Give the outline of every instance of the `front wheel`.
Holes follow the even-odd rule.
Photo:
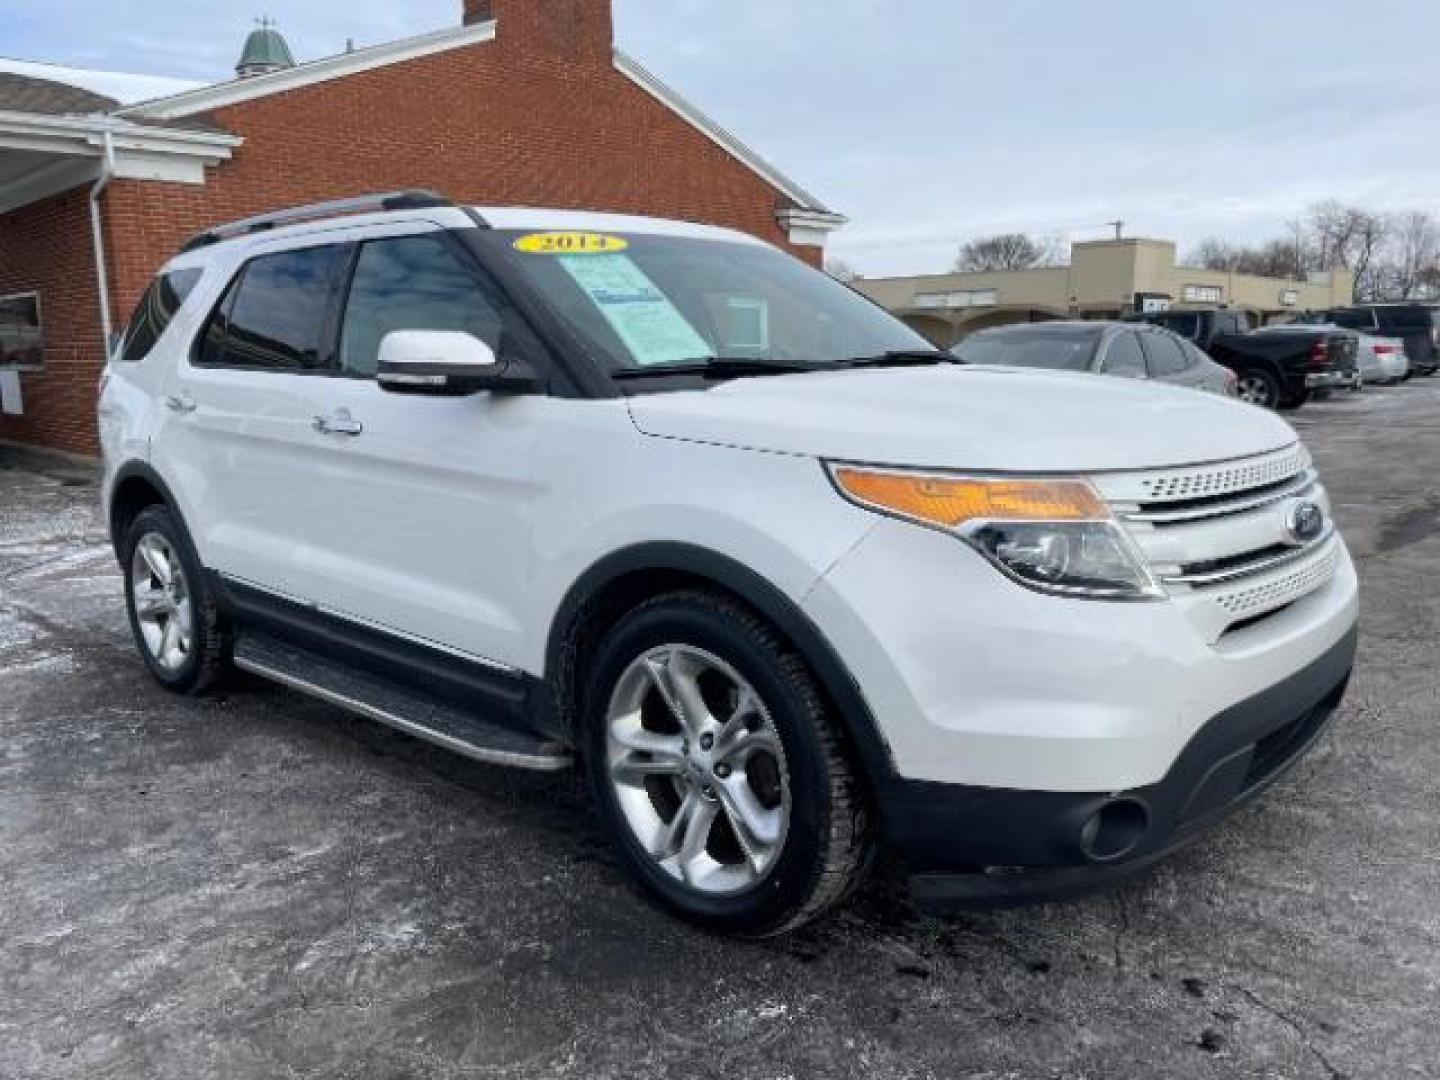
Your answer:
[[[871,845],[867,804],[822,696],[804,663],[767,623],[733,600],[703,592],[681,592],[657,598],[629,613],[602,643],[591,667],[583,719],[583,760],[596,803],[628,870],[648,894],[675,914],[711,929],[757,936],[779,934],[799,926],[843,900],[862,878]]]
[[[1238,376],[1236,395],[1242,401],[1265,408],[1274,409],[1279,407],[1281,399],[1281,387],[1277,378],[1271,373],[1263,369],[1255,368],[1242,370]]]

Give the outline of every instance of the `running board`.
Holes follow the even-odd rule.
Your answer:
[[[562,745],[478,719],[469,712],[405,686],[257,632],[246,629],[235,644],[234,666],[479,762],[539,771],[562,771],[574,764],[570,752]]]

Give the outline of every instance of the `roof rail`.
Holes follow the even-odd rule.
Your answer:
[[[196,234],[182,245],[181,252],[188,252],[234,238],[305,221],[353,214],[456,206],[449,198],[429,190],[405,190],[320,202],[260,215],[221,225]]]

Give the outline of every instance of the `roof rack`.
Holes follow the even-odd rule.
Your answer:
[[[315,203],[256,216],[225,224],[198,233],[183,244],[180,251],[188,252],[227,240],[305,221],[355,214],[456,206],[451,200],[436,192],[428,190],[405,190]]]

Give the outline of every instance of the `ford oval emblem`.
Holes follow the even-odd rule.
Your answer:
[[[1312,543],[1321,536],[1325,528],[1325,514],[1321,507],[1312,501],[1302,500],[1290,505],[1285,514],[1285,530],[1287,542],[1293,546],[1302,546]]]

